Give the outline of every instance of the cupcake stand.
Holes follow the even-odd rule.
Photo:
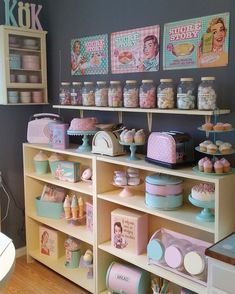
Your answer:
[[[76,150],[76,152],[86,152],[91,151],[91,146],[89,144],[89,140],[88,136],[92,136],[96,134],[97,131],[76,131],[68,130],[67,133],[68,135],[73,136],[83,136],[82,140],[83,142],[83,144],[79,146]]]
[[[129,146],[131,154],[130,155],[128,158],[130,160],[139,160],[139,158],[135,155],[137,147],[138,146],[142,146],[146,143],[126,143],[122,141],[119,141],[120,144],[125,146]]]
[[[210,222],[214,222],[214,215],[211,211],[210,209],[214,209],[215,205],[215,201],[202,201],[192,198],[190,194],[188,197],[188,198],[191,203],[195,206],[202,208],[204,209],[195,217],[199,220],[202,221]]]

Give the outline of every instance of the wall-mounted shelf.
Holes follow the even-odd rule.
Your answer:
[[[211,116],[216,115],[229,114],[231,110],[227,109],[207,110],[198,110],[196,109],[192,110],[170,109],[160,109],[156,108],[152,109],[134,108],[130,108],[120,107],[121,108],[113,107],[107,107],[85,106],[63,105],[53,105],[53,108],[62,109],[79,110],[81,118],[84,114],[84,110],[91,111],[103,111],[116,112],[118,113],[118,117],[119,123],[122,123],[122,113],[124,112],[141,113],[145,113],[147,114],[148,126],[149,131],[151,131],[152,127],[152,115],[155,114],[161,114],[186,115],[190,115],[205,116],[205,122],[207,122],[211,120]]]

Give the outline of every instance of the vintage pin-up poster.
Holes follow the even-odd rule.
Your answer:
[[[102,74],[108,74],[108,34],[100,35],[79,38],[71,40],[71,75],[79,75]]]
[[[164,29],[163,54],[163,69],[167,70],[170,69],[196,68],[205,67],[214,67],[227,66],[228,64],[229,27],[229,13],[223,13],[215,15],[208,16],[165,24]]]
[[[155,25],[142,28],[123,31],[117,32],[111,34],[111,67],[112,73],[125,73],[136,72],[159,71],[159,45],[160,25]]]

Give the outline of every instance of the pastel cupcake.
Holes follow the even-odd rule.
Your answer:
[[[214,170],[216,174],[222,174],[223,172],[223,165],[219,160],[215,162],[214,165]]]
[[[217,152],[218,148],[215,144],[209,144],[207,147],[207,153],[211,154],[215,154]]]
[[[224,123],[223,125],[223,129],[227,131],[232,130],[232,125],[228,123]]]
[[[124,134],[123,139],[123,141],[128,144],[132,144],[134,140],[135,130],[133,129],[128,131]]]
[[[208,160],[210,160],[206,157],[203,158],[198,161],[198,167],[199,171],[204,172],[204,162]]]
[[[216,143],[215,141],[216,146],[220,147],[224,142],[220,140],[216,140]]]
[[[134,142],[137,144],[144,144],[146,139],[145,133],[143,129],[141,129],[137,131],[134,136]]]
[[[218,122],[214,125],[213,129],[216,131],[223,131],[224,129],[224,124],[220,122]]]
[[[229,154],[231,151],[232,145],[229,143],[223,143],[219,148],[220,153],[223,154]]]
[[[213,124],[208,122],[209,123],[206,123],[202,125],[202,129],[208,131],[213,130]]]
[[[204,172],[209,173],[211,173],[213,168],[212,162],[210,160],[206,160],[203,165],[204,169]]]
[[[230,168],[230,164],[228,160],[224,158],[221,158],[220,161],[222,163],[223,167],[223,171],[224,173],[228,173],[229,172],[231,167]]]

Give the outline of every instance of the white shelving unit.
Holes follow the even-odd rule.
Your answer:
[[[190,167],[177,170],[169,169],[146,162],[143,158],[135,161],[129,161],[127,155],[115,157],[111,157],[86,153],[79,153],[72,149],[60,150],[50,148],[44,145],[36,144],[23,144],[24,160],[25,201],[26,217],[26,233],[28,261],[38,260],[44,264],[92,293],[108,293],[106,287],[106,274],[108,267],[112,261],[118,261],[133,264],[151,273],[167,279],[173,283],[199,293],[207,293],[206,285],[156,265],[149,265],[146,253],[139,255],[115,248],[111,244],[111,211],[119,207],[147,213],[149,220],[148,234],[150,238],[155,231],[161,227],[176,231],[208,242],[215,242],[235,230],[235,217],[233,204],[235,174],[220,176],[214,175],[208,176],[194,173]],[[138,168],[143,182],[146,176],[152,173],[159,173],[177,176],[183,178],[184,198],[184,205],[176,211],[163,211],[151,209],[145,206],[144,197],[144,183],[137,188],[133,187],[133,196],[125,198],[119,196],[120,189],[112,185],[113,171],[118,170],[124,170],[128,167]],[[40,194],[45,183],[53,184],[81,194],[87,199],[93,199],[94,232],[87,231],[86,226],[70,226],[64,219],[57,220],[37,216],[34,202],[36,197]],[[64,256],[52,260],[39,253],[39,237],[38,230],[41,223],[58,231],[63,237],[70,235],[82,241],[85,247],[93,248],[94,255],[94,276],[92,280],[87,279],[87,270],[80,268],[71,270],[64,267]],[[34,174],[33,157],[41,150],[49,155],[54,152],[61,153],[68,160],[81,162],[81,170],[88,167],[93,168],[93,185],[81,182],[71,183],[55,180],[50,173],[43,175]],[[192,186],[201,182],[215,183],[215,222],[210,223],[197,221],[196,216],[200,209],[193,206],[187,201],[187,197],[191,190]]]

